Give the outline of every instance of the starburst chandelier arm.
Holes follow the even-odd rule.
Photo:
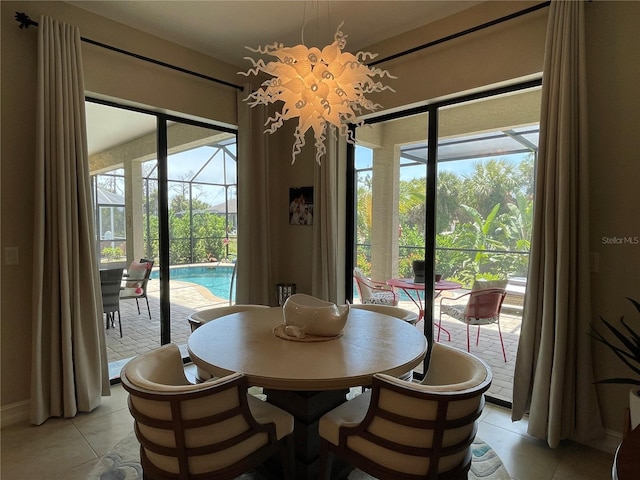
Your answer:
[[[244,100],[248,102],[251,107],[259,105],[267,105],[272,102],[273,95],[269,94],[263,88],[251,93]]]
[[[344,136],[347,142],[353,145],[356,145],[355,129],[349,129],[347,125],[345,125],[346,133],[345,131]],[[364,122],[365,121],[361,120],[355,124],[356,127],[360,127],[364,125]]]
[[[382,78],[387,77],[391,79],[397,79],[397,77],[392,75],[387,71],[389,70],[384,70],[376,67],[372,68],[373,67],[367,67],[369,68],[371,72],[371,76],[378,76]]]
[[[263,59],[254,60],[253,58],[249,57],[244,57],[244,59],[249,60],[252,64],[254,68],[252,68],[245,72],[241,71],[236,73],[246,76],[257,75],[261,72],[269,73],[266,71],[266,66]]]
[[[295,162],[297,155],[301,153],[302,148],[305,144],[305,137],[304,133],[301,133],[299,127],[296,127],[294,134],[295,141],[292,148],[292,160],[291,164],[292,166]]]
[[[361,86],[363,93],[372,93],[381,92],[387,90],[391,90],[389,91],[395,92],[395,90],[391,87],[383,84],[379,82],[369,82]]]
[[[265,133],[273,133],[283,125],[284,121],[288,120],[294,116],[289,110],[282,112],[276,112],[274,116],[268,118],[265,122],[264,126],[269,128],[265,129]]]
[[[322,157],[326,154],[326,146],[325,142],[326,140],[326,136],[324,133],[320,136],[315,138],[315,142],[316,152],[315,159],[317,164],[321,166],[321,161]]]
[[[360,51],[355,54],[356,60],[364,65],[365,65],[367,60],[372,60],[376,58],[380,54],[364,51]]]
[[[265,54],[272,55],[272,52],[283,49],[284,48],[284,44],[278,42],[274,42],[274,43],[262,46],[258,46],[257,48],[253,48],[248,46],[245,46],[246,49],[254,53]]]
[[[353,133],[349,128],[349,125],[345,124],[343,124],[338,127],[339,133],[340,135],[344,137],[347,142],[353,145],[355,145],[355,137]]]

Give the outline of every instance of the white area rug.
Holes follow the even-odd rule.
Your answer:
[[[119,442],[101,461],[93,470],[87,480],[142,480],[142,474],[139,456],[139,444],[133,433]],[[469,480],[510,480],[510,477],[500,459],[491,447],[477,437],[472,446],[473,457]],[[370,480],[374,478],[358,470],[354,470],[349,476],[349,480]],[[253,472],[241,476],[238,480],[265,480],[262,475]]]

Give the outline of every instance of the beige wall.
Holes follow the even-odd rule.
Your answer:
[[[2,247],[17,246],[20,250],[20,266],[2,266],[1,367],[1,407],[29,400],[31,293],[31,249],[35,112],[36,32],[19,30],[13,16],[15,11],[25,11],[35,19],[42,12],[78,26],[90,37],[172,63],[178,57],[182,66],[237,83],[235,68],[58,2],[2,2],[2,233]],[[589,82],[592,232],[592,250],[599,255],[600,271],[593,274],[593,312],[611,319],[632,314],[623,297],[638,297],[639,246],[604,246],[601,236],[640,236],[638,217],[640,172],[638,167],[640,98],[634,83],[640,74],[637,47],[640,43],[640,2],[595,2],[586,4]],[[400,78],[392,82],[398,93],[383,93],[375,99],[386,108],[392,109],[540,73],[542,66],[547,9],[519,19],[382,65]],[[92,48],[84,49],[87,90],[234,125],[235,121],[235,92]],[[277,206],[270,219],[274,265],[273,282],[296,282],[302,291],[311,291],[311,229],[287,225],[288,188],[313,184],[313,153],[309,149],[290,167],[293,125],[268,138],[271,156],[271,204]],[[489,2],[369,50],[380,52],[380,58],[464,29],[539,2]],[[599,388],[607,428],[619,431],[626,387],[609,386]],[[596,349],[596,373],[608,376],[622,367],[606,352]]]
[[[625,298],[630,297],[640,301],[640,244],[603,244],[603,237],[640,237],[640,90],[636,84],[640,74],[640,2],[606,2],[597,1],[586,4],[587,61],[589,124],[590,137],[589,146],[591,189],[590,201],[591,215],[591,249],[598,257],[599,269],[592,274],[592,316],[594,321],[600,316],[616,322],[622,315],[640,329],[640,317]],[[628,404],[628,385],[602,385],[598,387],[605,424],[608,428],[620,431],[622,427],[622,411]],[[595,349],[595,370],[597,379],[629,375],[629,371],[598,343]]]

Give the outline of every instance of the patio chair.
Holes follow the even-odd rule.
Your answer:
[[[128,407],[134,419],[134,431],[140,443],[140,457],[144,479],[233,479],[258,466],[272,456],[279,455],[282,461],[283,478],[292,480],[294,467],[293,416],[276,406],[247,394],[248,380],[242,373],[236,373],[202,384],[191,384],[186,378],[179,348],[174,344],[168,344],[136,357],[125,365],[121,372],[122,385],[129,394]]]
[[[366,304],[377,304],[397,306],[398,302],[398,298],[396,293],[393,288],[385,283],[374,281],[366,277],[359,268],[354,268],[353,274],[358,291],[361,303]]]
[[[139,262],[132,262],[128,268],[125,276],[125,284],[121,289],[120,296],[120,300],[135,299],[138,311],[140,315],[139,299],[145,299],[147,306],[149,318],[151,321],[151,315],[150,308],[147,296],[147,287],[154,261],[142,258]]]
[[[467,332],[467,351],[470,352],[470,335],[469,330],[471,325],[477,325],[476,347],[478,345],[481,325],[497,324],[504,361],[507,362],[507,358],[500,326],[500,315],[503,302],[506,295],[507,280],[485,281],[475,281],[471,291],[453,298],[444,297],[440,299],[439,327],[437,341],[439,341],[443,313],[466,324]],[[453,303],[448,302],[456,302],[464,297],[468,297],[467,304]]]
[[[119,309],[120,291],[123,274],[123,268],[113,268],[100,270],[101,293],[102,299],[103,313],[106,317],[106,328],[115,327],[115,315],[117,312],[120,335],[122,337],[122,329],[121,318]]]
[[[486,363],[466,352],[440,344],[434,344],[431,360],[425,379],[420,383],[408,382],[383,374],[374,375],[371,389],[325,414],[319,421],[319,432],[321,437],[319,479],[330,479],[333,460],[336,456],[366,473],[382,480],[444,480],[466,480],[471,464],[471,445],[476,435],[478,421],[484,406],[484,393],[492,383],[492,374]]]

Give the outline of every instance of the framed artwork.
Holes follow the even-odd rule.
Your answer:
[[[313,225],[313,187],[296,187],[294,188],[290,188],[289,201],[289,225]]]

